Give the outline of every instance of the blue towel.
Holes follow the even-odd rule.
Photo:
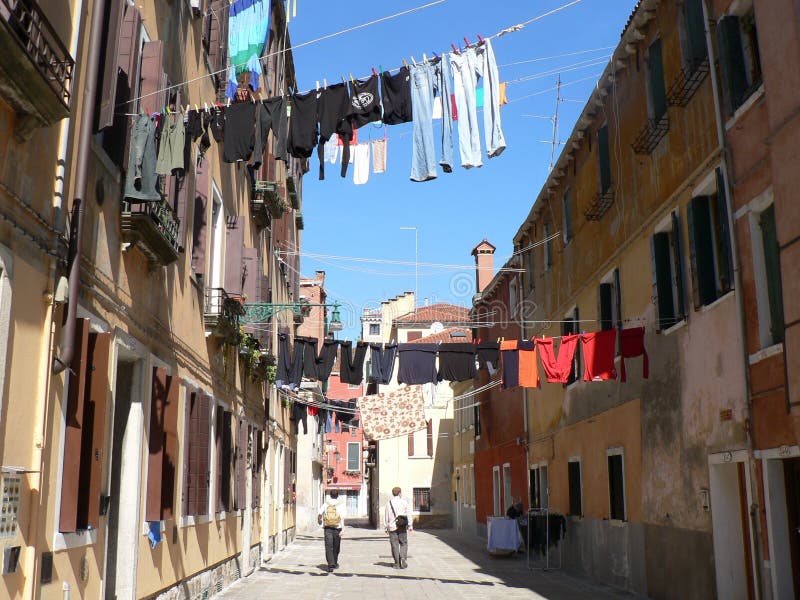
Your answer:
[[[162,541],[161,528],[161,521],[154,521],[149,523],[149,530],[148,537],[150,541],[152,550],[154,549],[158,543]]]

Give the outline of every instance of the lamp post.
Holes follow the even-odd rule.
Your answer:
[[[415,309],[418,302],[418,265],[419,261],[418,232],[418,228],[415,226],[401,226],[400,229],[403,230],[413,230],[415,234],[415,287],[414,291],[415,295]]]

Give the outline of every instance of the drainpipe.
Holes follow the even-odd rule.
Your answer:
[[[737,325],[740,338],[743,364],[743,375],[746,397],[744,411],[748,457],[753,462],[753,442],[751,434],[753,423],[750,407],[750,398],[749,355],[747,347],[742,283],[739,262],[737,238],[732,202],[732,178],[729,159],[730,149],[726,141],[719,80],[715,66],[717,61],[716,53],[711,34],[711,14],[708,7],[708,0],[701,0],[705,25],[705,34],[709,60],[709,70],[712,86],[718,147],[722,149],[721,162],[730,240],[732,247],[731,257],[734,280],[734,292],[738,316]],[[757,599],[762,596],[762,576],[761,540],[758,502],[754,501],[748,511],[751,523],[752,538],[751,543],[754,556],[755,594]],[[752,480],[749,484],[752,497],[757,500],[758,486]],[[756,473],[756,469],[752,467],[751,472]]]
[[[76,144],[77,144],[76,170],[73,205],[74,216],[71,237],[74,244],[74,250],[69,272],[69,277],[67,317],[62,333],[59,351],[53,362],[53,373],[58,374],[71,365],[73,359],[78,297],[80,289],[80,267],[82,247],[82,239],[85,208],[84,204],[88,171],[89,156],[94,118],[98,65],[101,48],[105,0],[95,0],[92,4],[92,14],[91,23],[88,29],[89,36],[87,56],[87,60],[84,71],[86,79],[83,88],[81,117]]]

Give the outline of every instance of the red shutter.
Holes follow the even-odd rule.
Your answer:
[[[92,422],[90,443],[81,452],[89,455],[88,474],[88,485],[85,489],[88,493],[88,508],[87,523],[96,530],[99,526],[99,518],[103,460],[105,448],[105,432],[106,410],[109,391],[108,372],[109,367],[111,335],[106,333],[89,335],[88,353],[89,359],[86,372],[87,387],[89,394],[86,409],[87,420]]]
[[[117,81],[119,50],[121,43],[122,18],[125,2],[121,0],[115,0],[106,3],[105,14],[104,34],[105,38],[104,49],[101,53],[102,67],[102,80],[97,89],[99,94],[97,108],[97,119],[95,125],[97,130],[103,129],[112,125],[114,121]],[[104,3],[97,3],[94,7],[101,9]]]
[[[210,166],[207,158],[202,165],[196,167],[193,221],[193,231],[191,245],[192,269],[197,276],[203,277],[205,273],[205,262],[207,230],[207,211],[209,191],[209,183],[208,170]]]
[[[244,217],[238,216],[228,218],[226,230],[226,244],[224,289],[229,294],[242,294],[242,257],[244,242]]]
[[[191,442],[197,449],[197,460],[195,473],[196,501],[196,510],[195,514],[204,515],[208,513],[209,476],[210,476],[209,455],[211,416],[211,399],[206,395],[201,395],[198,414],[197,435]]]
[[[408,456],[414,456],[414,434],[413,432],[408,434]]]
[[[162,499],[161,503],[162,511],[162,518],[168,519],[175,517],[175,492],[177,477],[179,446],[178,433],[177,429],[179,408],[179,386],[177,377],[167,376],[167,395],[164,410],[164,450],[162,472]]]
[[[88,351],[89,329],[89,319],[77,319],[76,326],[74,358],[70,366],[64,446],[64,458],[62,472],[61,503],[59,521],[59,532],[73,532],[77,530],[81,451],[81,423],[84,411],[85,388],[86,384],[85,377]]]
[[[218,417],[217,421],[218,429],[221,435],[218,439],[217,484],[217,512],[228,511],[231,509],[230,495],[231,496],[231,433],[231,413],[228,411],[223,411],[221,407],[218,407]]]
[[[164,427],[165,411],[168,392],[168,377],[165,369],[154,366],[152,380],[152,395],[150,413],[150,421],[148,466],[145,521],[159,521],[162,517],[162,473],[163,469],[165,440]]]
[[[261,504],[261,481],[260,476],[262,464],[262,430],[256,430],[254,437],[254,451],[252,463],[252,508],[258,508]]]
[[[223,425],[224,413],[221,406],[216,406],[215,429],[215,446],[216,468],[216,490],[215,495],[216,499],[215,506],[215,511],[218,512],[224,510],[222,500],[222,466],[223,444]]]
[[[432,458],[433,455],[433,429],[432,420],[428,420],[426,424],[427,442],[427,455]]]
[[[118,48],[117,67],[117,84],[114,110],[116,111],[113,129],[108,129],[104,132],[103,144],[106,151],[123,169],[127,169],[129,153],[129,140],[134,122],[134,118],[129,118],[121,113],[136,112],[139,107],[139,102],[129,102],[136,94],[140,76],[140,57],[142,48],[140,42],[141,16],[138,10],[133,6],[125,4]]]
[[[142,109],[152,112],[161,111],[165,104],[165,88],[166,79],[163,73],[163,42],[159,40],[144,43],[142,52],[140,97]]]
[[[196,515],[196,495],[195,486],[196,448],[194,441],[197,435],[196,431],[197,415],[199,400],[198,392],[192,392],[187,399],[185,414],[183,464],[182,515]]]

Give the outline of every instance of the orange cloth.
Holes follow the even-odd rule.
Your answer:
[[[535,343],[532,341],[523,340],[518,342],[519,358],[519,385],[523,387],[534,388],[539,388],[539,383],[538,364],[536,356]]]
[[[499,84],[499,106],[502,106],[508,103],[507,96],[507,85],[506,81]]]

